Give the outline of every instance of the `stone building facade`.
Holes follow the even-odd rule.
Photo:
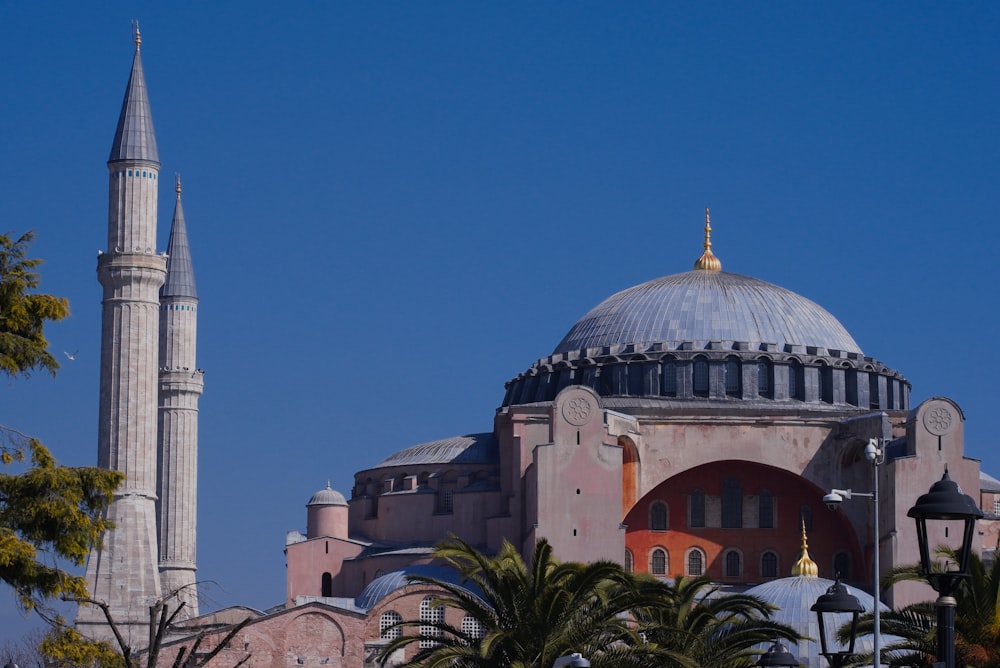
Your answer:
[[[161,659],[166,663],[197,634],[206,634],[200,651],[209,651],[239,619],[251,618],[220,655],[218,665],[346,667],[370,666],[400,620],[435,620],[442,610],[429,604],[436,592],[407,582],[408,573],[447,575],[432,559],[433,544],[453,534],[488,552],[510,541],[527,556],[538,539],[545,537],[561,560],[612,559],[633,570],[665,578],[704,575],[736,591],[781,580],[800,556],[800,527],[806,525],[818,578],[839,575],[858,589],[869,589],[876,551],[883,570],[914,561],[917,537],[905,512],[946,471],[991,514],[980,530],[980,548],[989,554],[996,547],[1000,484],[964,453],[963,411],[948,398],[935,397],[911,407],[909,384],[903,375],[866,353],[831,313],[801,295],[751,277],[726,272],[712,251],[707,211],[704,251],[690,270],[649,281],[609,297],[581,317],[553,349],[510,380],[482,432],[407,447],[356,473],[348,497],[326,486],[307,502],[306,532],[292,531],[286,536],[287,598],[268,611],[233,608],[188,618],[175,625]],[[137,41],[133,68],[109,166],[112,181],[108,248],[97,264],[105,290],[102,356],[100,463],[126,472],[129,479],[110,510],[118,525],[87,566],[93,593],[144,633],[148,603],[174,590],[183,590],[194,613],[197,406],[203,382],[195,360],[197,301],[179,189],[168,257],[154,252],[158,159]],[[879,472],[881,530],[874,536],[870,502],[852,502],[831,513],[821,499],[832,488],[870,491],[875,471],[863,451],[873,438],[885,452]],[[897,587],[882,597],[890,606],[930,597],[917,584]],[[94,610],[81,608],[79,624],[96,633]]]

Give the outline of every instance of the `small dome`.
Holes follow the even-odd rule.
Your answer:
[[[328,480],[325,488],[316,492],[306,505],[309,506],[322,506],[329,505],[348,506],[347,502],[344,496],[339,492],[332,489]]]
[[[414,565],[378,577],[371,581],[355,599],[355,605],[366,610],[370,609],[382,599],[395,591],[409,585],[408,576],[415,575],[434,578],[438,580],[452,584],[459,585],[478,596],[478,589],[472,585],[459,573],[453,569],[434,565]]]

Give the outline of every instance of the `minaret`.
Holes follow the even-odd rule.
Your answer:
[[[161,596],[157,558],[156,493],[159,289],[166,275],[166,257],[156,252],[157,189],[160,166],[140,55],[141,36],[136,28],[134,60],[108,164],[110,182],[107,250],[98,256],[97,274],[103,288],[98,443],[99,466],[125,473],[125,479],[107,513],[115,528],[104,536],[102,549],[91,553],[86,570],[91,597],[107,604],[126,641],[136,648],[148,643],[149,606]],[[113,637],[98,607],[82,604],[76,621],[82,634],[106,640]]]
[[[181,198],[181,184],[179,176],[176,183],[177,196],[168,246],[167,278],[160,292],[159,369],[159,548],[159,567],[164,597],[176,595],[175,601],[185,603],[177,619],[198,616],[196,581],[198,402],[203,390],[203,372],[196,367],[196,344],[198,300]]]

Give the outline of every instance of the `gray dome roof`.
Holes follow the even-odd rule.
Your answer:
[[[555,349],[554,353],[617,345],[663,343],[672,348],[689,341],[698,349],[713,341],[728,341],[788,345],[813,346],[860,354],[861,348],[836,318],[816,303],[784,288],[753,278],[726,272],[695,270],[653,280],[615,294],[601,302],[574,325]]]
[[[812,606],[835,582],[831,580],[814,576],[800,575],[769,581],[746,590],[745,594],[755,596],[778,608],[772,615],[772,621],[790,626],[803,635],[816,639],[812,641],[806,640],[790,646],[792,653],[811,667],[818,667],[827,665],[820,655],[818,619],[816,613],[811,611]],[[849,593],[857,598],[866,612],[872,612],[875,600],[870,594],[852,587],[847,587]],[[863,636],[858,638],[855,648],[857,652],[872,652],[872,636]],[[829,615],[833,621],[832,628],[837,628],[850,621],[850,613]],[[883,634],[882,648],[896,638]],[[880,610],[888,610],[887,606],[880,604]],[[836,636],[829,635],[828,627],[828,639]]]
[[[329,505],[348,506],[347,502],[344,496],[339,492],[331,488],[328,481],[326,488],[318,491],[312,496],[306,506],[323,505]]]
[[[453,463],[458,464],[494,463],[499,459],[496,439],[493,433],[481,433],[454,437],[416,445],[391,455],[378,464],[376,468],[391,466],[406,466]]]
[[[378,577],[371,581],[355,599],[355,605],[362,609],[369,610],[382,599],[397,590],[409,584],[408,576],[415,575],[434,578],[441,581],[462,586],[475,595],[480,596],[478,588],[468,583],[462,575],[453,569],[435,565],[413,565]]]

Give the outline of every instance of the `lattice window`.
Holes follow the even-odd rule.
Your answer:
[[[461,626],[461,630],[470,640],[480,640],[485,634],[484,628],[480,622],[472,616],[467,615],[462,619]]]
[[[737,397],[741,396],[742,380],[741,374],[742,374],[740,362],[735,358],[731,358],[726,359],[725,370],[725,385],[727,395]]]
[[[382,614],[379,621],[380,634],[380,638],[386,640],[393,640],[399,638],[402,632],[402,628],[395,625],[403,621],[400,614],[394,611],[389,611]]]
[[[419,648],[428,648],[437,646],[439,643],[432,638],[441,636],[441,629],[433,625],[443,623],[444,619],[444,606],[433,604],[435,598],[431,597],[425,597],[420,604],[420,620],[422,623],[419,628],[419,634],[424,637],[419,642]]]
[[[774,528],[774,497],[769,491],[763,490],[758,494],[758,526],[761,528]]]
[[[624,560],[624,567],[626,571],[630,573],[634,571],[634,558],[632,553],[630,550],[626,550]]]
[[[709,366],[707,360],[703,358],[698,358],[694,361],[693,370],[693,389],[695,396],[700,396],[705,397],[709,396],[710,383],[709,382]]]
[[[727,477],[722,484],[722,517],[721,519],[723,528],[742,528],[742,488],[740,480],[734,477]]]
[[[772,363],[768,360],[759,360],[757,364],[757,385],[758,395],[764,397],[772,398],[773,368]]]

